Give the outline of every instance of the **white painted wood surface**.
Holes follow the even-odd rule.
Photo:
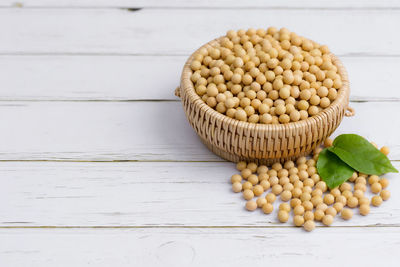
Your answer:
[[[7,140],[1,147],[0,160],[47,160],[100,161],[133,160],[148,161],[162,160],[175,161],[222,161],[218,157],[211,153],[201,142],[187,121],[180,102],[57,102],[26,102],[14,101],[10,102],[0,102],[0,121],[6,122],[7,126],[0,133],[0,140]],[[373,141],[382,146],[387,144],[391,149],[390,159],[400,160],[400,148],[397,134],[400,130],[400,120],[393,116],[399,108],[399,102],[368,102],[358,103],[352,102],[351,106],[356,110],[357,116],[350,118],[345,117],[335,134],[346,133],[357,133]]]
[[[6,85],[5,89],[0,91],[0,100],[124,100],[179,100],[173,93],[179,82],[181,69],[188,56],[72,56],[8,56],[0,56],[0,84]],[[387,101],[400,100],[397,78],[399,70],[399,57],[366,57],[343,56],[341,58],[349,74],[351,82],[351,99],[356,101],[377,100]],[[385,87],[384,94],[378,89]],[[138,83],[140,83],[140,90],[138,90]]]
[[[215,156],[203,146],[187,122],[178,99],[172,95],[178,82],[182,64],[190,53],[203,43],[222,34],[229,28],[283,26],[329,45],[342,59],[349,72],[352,90],[351,103],[358,114],[352,118],[345,118],[336,133],[357,133],[392,149],[390,157],[396,167],[400,169],[400,147],[398,135],[400,131],[400,98],[397,81],[400,59],[400,40],[394,32],[400,21],[399,0],[346,1],[286,0],[281,1],[187,0],[59,0],[2,0],[0,5],[0,120],[3,124],[0,133],[0,266],[207,266],[280,265],[336,266],[345,261],[357,266],[398,266],[396,253],[400,248],[399,174],[388,175],[392,197],[379,208],[373,208],[367,217],[357,216],[346,222],[338,218],[332,227],[319,226],[314,232],[307,234],[289,224],[278,224],[275,215],[245,212],[240,194],[230,192],[229,177],[235,172],[234,165]]]
[[[400,237],[400,231],[399,227],[381,228],[368,228],[368,232],[363,228],[354,227],[346,228],[330,228],[326,227],[308,234],[293,228],[239,228],[204,228],[120,229],[0,229],[0,236],[7,242],[0,242],[0,263],[4,262],[11,266],[40,266],[99,266],[103,267],[114,266],[122,267],[133,266],[163,266],[170,267],[203,266],[275,266],[292,267],[294,264],[298,266],[320,266],[335,267],[342,264],[358,266],[373,267],[382,265],[389,266],[398,266],[398,249]]]
[[[236,194],[231,191],[230,176],[236,172],[233,163],[223,162],[121,162],[117,163],[69,162],[9,162],[0,164],[1,181],[0,196],[0,227],[49,226],[79,226],[92,227],[96,226],[155,227],[226,227],[294,227],[291,222],[284,224],[278,222],[276,212],[269,215],[263,214],[261,210],[252,213],[245,211],[242,194]],[[357,209],[352,220],[344,221],[340,217],[335,218],[334,226],[379,226],[393,226],[400,227],[400,195],[393,193],[392,198],[384,203],[378,208],[371,207],[371,214],[365,217],[358,214]],[[400,180],[396,174],[386,174],[390,184],[389,189],[394,190],[400,187]],[[280,203],[279,198],[274,204],[276,211]],[[400,168],[400,162],[395,162],[395,167]],[[373,196],[368,191],[366,196]]]
[[[56,0],[21,0],[17,1],[11,0],[3,0],[0,4],[1,7],[51,7],[74,8],[84,7],[101,8],[138,8],[142,7],[147,8],[219,8],[266,8],[270,9],[275,8],[287,9],[294,8],[373,8],[384,8],[399,7],[399,2],[395,0],[371,0],[367,1],[359,0],[341,0],[337,1],[323,0],[305,0],[301,1],[291,0],[282,0],[278,1],[268,0],[254,0],[250,1],[234,0],[150,0]]]
[[[400,38],[393,33],[395,25],[400,25],[400,9],[381,10],[377,9],[309,10],[227,9],[223,10],[215,9],[144,9],[132,12],[122,9],[15,9],[11,9],[0,9],[0,30],[5,37],[0,43],[0,54],[100,54],[123,55],[128,54],[177,55],[188,54],[207,42],[226,33],[229,28],[235,29],[252,27],[269,26],[286,27],[299,34],[329,45],[332,51],[340,55],[400,55]],[[390,37],[390,41],[385,38],[381,36]]]

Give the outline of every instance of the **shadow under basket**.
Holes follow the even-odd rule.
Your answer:
[[[175,94],[180,97],[188,120],[204,144],[215,154],[225,159],[233,162],[244,161],[262,164],[270,164],[287,160],[293,160],[301,156],[308,155],[322,142],[333,133],[345,116],[354,116],[354,110],[348,106],[350,90],[347,72],[338,58],[332,54],[332,62],[337,68],[342,80],[342,86],[338,91],[337,98],[326,108],[316,115],[301,121],[284,124],[264,124],[243,122],[229,117],[216,111],[205,103],[195,91],[191,78],[192,73],[190,65],[196,50],[186,62],[183,69],[180,86],[176,89]],[[218,38],[199,48],[208,48],[218,43]]]

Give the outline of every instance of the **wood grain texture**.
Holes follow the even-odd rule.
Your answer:
[[[368,1],[356,0],[342,0],[338,1],[320,0],[304,0],[300,1],[292,0],[283,0],[279,1],[265,0],[240,1],[230,0],[82,0],[60,0],[56,1],[52,0],[19,0],[18,2],[11,0],[3,0],[0,4],[3,7],[17,6],[24,7],[53,7],[68,8],[75,7],[112,8],[116,7],[127,8],[136,8],[140,7],[151,8],[191,8],[195,7],[212,8],[325,8],[382,8],[399,7],[399,2],[395,0],[372,0]]]
[[[0,69],[0,120],[4,123],[0,133],[0,266],[185,266],[295,266],[337,266],[344,262],[359,266],[398,266],[397,254],[400,244],[399,175],[388,175],[392,197],[379,208],[372,208],[368,217],[356,216],[347,222],[337,218],[333,227],[318,227],[313,233],[307,234],[289,224],[277,224],[276,214],[268,216],[258,212],[251,213],[244,210],[241,196],[230,191],[229,177],[234,171],[234,165],[215,156],[204,147],[188,124],[179,102],[151,102],[142,100],[176,100],[172,93],[177,84],[184,60],[195,48],[232,28],[283,26],[329,45],[334,52],[341,55],[350,75],[353,100],[368,103],[351,103],[358,114],[353,118],[345,118],[337,133],[358,133],[382,145],[390,145],[391,159],[400,160],[399,132],[397,74],[400,57],[400,40],[392,28],[400,24],[400,2],[395,0],[348,1],[308,0],[301,1],[165,0],[3,0],[0,4]],[[110,161],[155,161],[151,162],[114,162]],[[48,160],[78,162],[39,162]],[[395,167],[400,168],[400,161],[394,161]]]
[[[31,227],[36,226],[89,226],[167,227],[171,226],[178,227],[253,227],[293,227],[291,222],[284,224],[278,223],[276,211],[281,201],[274,202],[275,210],[271,215],[264,215],[261,210],[249,212],[244,209],[245,201],[240,194],[236,194],[231,191],[230,177],[237,172],[233,163],[223,162],[214,163],[200,162],[142,162],[102,163],[30,162],[2,162],[0,166],[0,179],[2,186],[0,190],[0,227],[13,226]],[[397,192],[400,184],[397,174],[387,174],[390,184],[388,189],[393,191],[392,197],[378,208],[371,207],[371,214],[365,217],[360,215],[355,208],[353,220],[345,221],[337,216],[333,226],[400,226],[400,196]],[[400,168],[400,162],[395,162],[395,167]],[[373,196],[367,192],[367,196]]]
[[[180,80],[180,73],[188,56],[37,56],[0,56],[0,82],[5,90],[0,90],[0,100],[77,100],[81,101],[88,100],[119,100],[179,100],[172,92]],[[347,56],[341,58],[349,74],[351,85],[351,99],[358,101],[372,100],[395,101],[400,99],[400,92],[397,88],[397,76],[400,57],[352,57]],[[385,90],[384,94],[378,89],[384,86]]]
[[[118,9],[39,9],[0,9],[0,31],[5,37],[0,44],[0,54],[12,53],[17,54],[97,54],[101,53],[112,54],[188,54],[198,47],[214,38],[223,35],[229,29],[254,27],[283,26],[319,42],[329,44],[332,51],[339,55],[347,54],[369,54],[400,55],[400,38],[393,34],[393,25],[400,24],[400,10],[395,9],[383,10],[298,10],[265,10],[231,9],[227,10],[203,9],[178,10],[174,9],[145,9],[134,12]],[[391,36],[390,41],[376,36]]]
[[[220,266],[276,266],[291,267],[295,264],[299,266],[316,266],[337,267],[339,262],[343,262],[358,266],[373,267],[383,264],[389,267],[398,266],[397,252],[399,247],[400,233],[400,228],[370,228],[366,229],[354,228],[323,228],[307,235],[301,229],[131,229],[127,230],[115,229],[110,230],[98,229],[68,229],[0,230],[0,234],[5,242],[0,242],[0,262],[5,266],[57,266],[61,267],[94,265],[100,267],[117,266],[121,267],[130,266],[163,266],[167,267],[194,266],[215,266],[216,262]]]
[[[0,131],[0,140],[3,140],[0,156],[0,160],[73,160],[96,161],[137,160],[204,161],[218,161],[222,160],[206,149],[190,126],[186,119],[180,102],[23,102],[13,101],[0,103],[0,118],[7,126]],[[398,112],[399,102],[367,102],[363,103],[350,103],[358,114],[352,118],[345,118],[335,134],[348,133],[357,133],[381,145],[388,145],[392,151],[390,158],[394,160],[400,160],[400,148],[397,134],[400,130],[400,121],[389,115]]]

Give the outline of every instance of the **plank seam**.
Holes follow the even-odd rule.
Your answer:
[[[0,56],[123,56],[146,57],[152,57],[150,56],[159,57],[175,57],[175,56],[179,57],[183,56],[188,57],[191,55],[188,53],[139,53],[109,52],[38,52],[6,51],[0,51]],[[387,58],[400,57],[400,54],[389,54],[369,53],[347,52],[349,53],[336,54],[337,56],[342,58],[351,57],[358,58],[363,57],[367,58],[372,57],[382,57]]]
[[[0,159],[0,162],[60,162],[81,163],[134,163],[141,163],[139,162],[147,163],[145,162],[162,163],[164,162],[169,163],[222,163],[231,162],[222,159],[220,160],[206,160],[202,161],[196,160],[191,161],[189,160],[70,160],[66,159],[40,160],[31,160],[27,159],[23,160],[12,160]],[[400,160],[394,159],[389,161],[393,162],[400,162]]]
[[[0,229],[254,229],[289,228],[300,228],[296,226],[284,226],[280,225],[274,226],[257,226],[247,225],[237,226],[233,225],[225,226],[200,226],[202,225],[194,226],[184,226],[186,225],[178,226],[165,226],[161,225],[147,226],[46,226],[0,226]],[[399,228],[400,225],[394,224],[382,225],[384,224],[376,224],[374,225],[351,225],[347,226],[343,225],[333,226],[323,226],[317,225],[316,228]]]
[[[138,102],[179,102],[182,100],[176,99],[111,99],[71,99],[66,98],[64,99],[29,99],[20,98],[22,99],[8,98],[2,98],[0,95],[0,102],[42,102],[46,103],[47,102],[60,102],[71,103],[94,102],[98,103],[107,102],[113,102],[117,103],[119,102],[123,103]],[[351,104],[352,103],[385,102],[399,102],[400,98],[373,98],[373,99],[366,97],[354,97],[350,99]]]
[[[45,9],[61,9],[80,10],[78,9],[87,10],[100,10],[117,9],[132,12],[149,9],[150,10],[216,10],[214,9],[221,10],[294,10],[337,11],[355,11],[359,10],[372,11],[393,11],[400,10],[400,6],[373,6],[369,7],[355,6],[327,7],[315,6],[306,7],[294,6],[237,6],[233,7],[219,6],[212,6],[208,7],[204,6],[188,6],[184,7],[164,6],[103,6],[99,7],[95,6],[50,6],[52,5],[44,6],[25,6],[21,3],[17,3],[13,5],[0,5],[0,9]]]

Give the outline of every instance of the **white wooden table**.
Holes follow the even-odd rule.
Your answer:
[[[181,68],[189,53],[202,44],[232,28],[284,26],[298,33],[327,44],[343,61],[349,72],[352,92],[351,105],[358,112],[354,118],[345,118],[336,133],[357,133],[392,149],[390,157],[396,167],[400,169],[400,88],[398,84],[400,68],[400,39],[397,32],[400,25],[400,2],[396,0],[343,0],[339,1],[303,0],[261,1],[205,0],[21,0],[0,0],[0,170],[0,266],[244,266],[348,266],[346,262],[356,266],[399,266],[398,253],[400,249],[400,175],[389,175],[392,198],[366,217],[356,216],[348,222],[337,219],[332,227],[319,227],[310,234],[288,224],[278,224],[275,216],[246,212],[242,198],[230,190],[229,177],[234,173],[234,165],[215,156],[203,146],[187,122],[179,101],[172,93],[178,84]]]

